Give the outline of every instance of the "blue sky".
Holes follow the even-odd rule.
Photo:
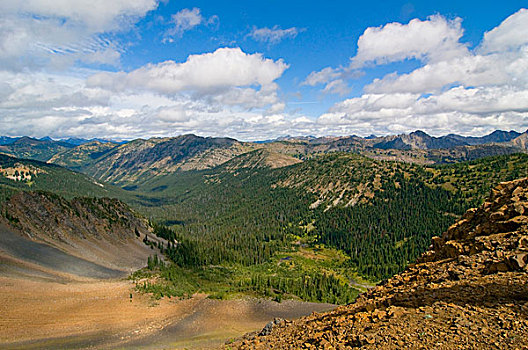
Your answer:
[[[0,134],[13,136],[92,137],[126,138],[176,135],[190,132],[206,136],[229,136],[245,140],[267,139],[285,135],[345,135],[396,134],[421,129],[435,135],[455,132],[467,135],[481,135],[496,129],[524,131],[528,128],[528,13],[525,1],[334,1],[323,4],[319,1],[236,1],[76,0],[29,0],[24,2],[6,0],[0,7]]]

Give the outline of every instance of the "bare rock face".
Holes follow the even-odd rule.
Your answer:
[[[433,348],[446,349],[526,349],[528,334],[528,178],[499,184],[480,208],[468,210],[460,220],[453,225],[440,237],[433,238],[431,247],[416,263],[408,267],[404,272],[389,279],[360,296],[355,303],[324,314],[314,314],[294,322],[286,321],[274,326],[268,334],[260,336],[250,335],[230,344],[226,344],[226,348],[256,349],[347,349],[359,347],[369,349]]]

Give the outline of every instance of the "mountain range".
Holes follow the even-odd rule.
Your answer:
[[[421,131],[399,135],[363,138],[355,136],[339,137],[286,137],[264,142],[243,142],[228,138],[201,137],[194,135],[185,135],[169,138],[136,139],[125,143],[108,142],[103,140],[75,140],[55,141],[49,138],[37,139],[26,137],[16,138],[2,137],[0,152],[11,156],[45,161],[85,173],[99,180],[119,185],[136,185],[156,177],[180,171],[193,171],[213,168],[243,154],[257,150],[267,150],[258,154],[265,160],[258,162],[253,159],[254,166],[269,166],[273,167],[292,164],[291,158],[302,161],[320,154],[335,152],[351,152],[382,160],[394,160],[425,164],[446,163],[477,159],[488,156],[527,152],[527,133],[497,130],[490,134],[482,137],[466,137],[452,134],[440,137],[433,137]],[[282,159],[274,164],[272,159]],[[284,161],[289,157],[291,161]]]
[[[185,298],[198,292],[204,293],[215,299],[229,299],[249,296],[276,300],[291,299],[347,305],[368,287],[402,272],[426,250],[434,236],[448,230],[450,234],[433,244],[436,257],[466,247],[467,239],[453,236],[449,225],[468,208],[480,205],[495,183],[528,176],[527,133],[495,132],[482,138],[468,138],[452,135],[436,138],[418,131],[407,135],[361,138],[356,136],[286,138],[263,143],[243,142],[228,138],[205,138],[190,134],[169,138],[138,139],[123,144],[95,141],[76,146],[60,141],[22,137],[0,148],[0,179],[0,259],[6,263],[0,269],[0,273],[63,281],[67,278],[114,278],[148,265],[131,275],[134,291],[157,298],[172,297]],[[380,344],[377,337],[342,337],[340,326],[321,339],[318,327],[310,328],[309,340],[293,333],[275,333],[299,346],[325,347],[323,340],[344,339],[351,344]],[[492,213],[475,216],[475,229],[493,217],[493,227],[502,225],[498,207]],[[232,345],[242,347],[260,342],[270,344],[265,338],[254,337]],[[393,309],[368,314],[368,324],[380,321],[379,315],[400,309]],[[440,276],[455,276],[460,266],[448,265],[453,272],[441,271]],[[513,189],[504,196],[524,196],[524,181],[520,190]],[[510,248],[494,236],[501,245],[492,254]],[[397,289],[407,296],[414,298],[411,290]],[[356,322],[348,320],[335,321],[338,326]],[[515,199],[514,209],[525,199]]]

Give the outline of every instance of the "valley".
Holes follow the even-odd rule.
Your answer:
[[[0,349],[288,350],[419,349],[458,350],[528,350],[528,9],[526,1],[321,1],[31,0],[0,0]]]
[[[192,135],[117,143],[93,141],[61,148],[64,142],[19,140],[6,145],[7,155],[0,154],[0,280],[0,296],[6,317],[0,327],[4,334],[0,344],[9,348],[120,348],[216,348],[228,340],[259,329],[274,318],[293,319],[354,302],[360,293],[404,270],[427,250],[433,237],[445,232],[467,209],[481,205],[493,187],[502,181],[511,181],[528,175],[528,155],[521,141],[524,134],[498,131],[482,138],[468,138],[451,135],[438,139],[417,131],[411,134],[379,138],[290,138],[261,143],[240,142],[229,138],[203,138]],[[15,154],[34,159],[15,158]]]

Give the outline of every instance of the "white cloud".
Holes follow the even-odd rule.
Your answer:
[[[512,88],[506,89],[495,87],[465,88],[458,86],[441,93],[422,98],[420,94],[403,93],[381,94],[365,94],[356,98],[348,99],[333,106],[328,113],[321,115],[317,122],[328,127],[344,126],[354,133],[366,135],[372,133],[379,134],[409,132],[419,129],[426,130],[435,135],[443,135],[454,132],[466,134],[481,134],[490,132],[497,129],[525,131],[528,127],[528,90]]]
[[[105,72],[90,70],[72,69],[66,74],[12,70],[8,64],[0,72],[0,130],[7,135],[102,137],[127,138],[175,135],[189,133],[211,136],[229,136],[245,140],[267,139],[282,135],[359,135],[399,133],[422,129],[435,135],[451,133],[484,134],[496,129],[513,129],[524,132],[528,127],[528,49],[524,34],[526,10],[521,10],[487,33],[478,47],[468,51],[458,36],[463,32],[459,20],[450,21],[437,16],[399,26],[391,24],[376,29],[380,32],[402,34],[401,47],[395,46],[374,50],[367,44],[377,33],[365,35],[355,60],[362,66],[415,58],[420,60],[421,67],[404,74],[394,72],[371,82],[362,95],[344,100],[316,119],[292,112],[281,96],[277,81],[289,66],[281,60],[268,59],[261,54],[248,54],[237,48],[222,48],[210,53],[189,56],[184,62],[168,61],[144,66],[130,72]],[[0,62],[5,63],[9,53],[26,67],[24,60],[34,61],[54,59],[57,65],[66,64],[82,52],[83,59],[110,62],[118,58],[119,52],[108,32],[123,27],[122,23],[134,23],[135,16],[141,16],[145,8],[129,9],[121,1],[122,8],[110,13],[120,13],[128,19],[121,19],[120,14],[97,20],[79,10],[60,9],[71,16],[62,20],[59,14],[39,12],[43,22],[34,22],[29,14],[20,31],[10,21],[25,16],[22,6],[9,8],[4,1],[0,18],[0,31],[14,40],[5,40],[0,34]],[[347,78],[356,71],[346,67],[328,67],[308,75],[302,86],[320,86],[328,93],[348,93]],[[408,42],[417,35],[417,28],[431,36],[429,46],[420,48]],[[446,43],[434,37],[448,33]],[[29,2],[35,12],[37,2]],[[73,30],[67,30],[60,25],[70,25]],[[446,48],[441,56],[435,52]]]
[[[300,85],[303,86],[315,86],[323,84],[325,86],[321,91],[325,94],[337,94],[342,96],[348,94],[351,89],[345,81],[349,74],[348,70],[341,67],[337,68],[327,67],[319,71],[311,72],[308,76]]]
[[[307,78],[303,81],[301,85],[305,85],[314,86],[321,84],[325,84],[339,77],[341,74],[338,69],[336,69],[329,67],[327,67],[319,71],[315,71],[310,73]]]
[[[526,76],[520,75],[516,76],[518,69],[514,69],[516,64],[522,64],[526,65],[526,57],[519,57],[499,55],[491,55],[485,56],[475,55],[425,65],[407,74],[401,74],[393,73],[386,76],[381,79],[376,79],[370,84],[365,87],[365,91],[373,93],[407,92],[424,93],[430,93],[441,90],[446,86],[457,84],[468,86],[516,84],[527,80]]]
[[[305,30],[301,28],[293,27],[286,29],[282,29],[276,25],[274,27],[270,28],[265,27],[261,28],[254,27],[250,34],[248,36],[257,41],[270,43],[271,44],[275,44],[287,38],[294,38],[301,32]]]
[[[101,87],[115,91],[136,90],[149,90],[164,94],[174,94],[183,91],[196,91],[204,93],[208,93],[231,87],[250,86],[254,85],[267,86],[272,84],[289,66],[281,60],[274,61],[270,59],[263,58],[262,54],[247,54],[238,48],[220,48],[213,52],[197,55],[190,55],[184,63],[177,63],[173,61],[168,61],[157,64],[150,64],[128,73],[123,72],[115,73],[100,73],[88,78],[88,85]]]
[[[278,96],[278,85],[274,82],[288,66],[280,60],[274,61],[263,57],[259,54],[245,54],[239,49],[221,49],[209,54],[191,56],[183,63],[151,65],[129,73],[105,73],[79,70],[62,75],[43,73],[17,73],[0,71],[1,90],[0,97],[0,128],[5,134],[62,137],[68,136],[130,138],[173,135],[193,132],[201,135],[228,136],[251,139],[278,133],[290,127],[289,118],[282,113],[286,105]],[[121,85],[118,79],[122,79],[130,86]],[[155,83],[147,84],[147,80],[159,80]],[[97,84],[107,79],[106,84]]]
[[[465,45],[459,42],[463,34],[463,30],[461,26],[461,19],[447,20],[444,16],[434,15],[423,21],[416,19],[411,20],[408,24],[390,23],[380,27],[368,27],[358,40],[358,47],[356,56],[351,59],[351,68],[360,68],[369,63],[382,64],[399,61],[406,59],[415,59],[435,62],[466,55],[468,51]]]
[[[184,32],[191,30],[196,27],[200,25],[207,24],[211,25],[218,22],[218,16],[215,15],[208,18],[208,19],[203,16],[199,8],[195,8],[191,9],[183,9],[175,14],[171,15],[171,21],[170,21],[173,26],[165,32],[163,40],[165,42],[173,42],[175,38],[181,38]]]
[[[338,94],[342,96],[347,94],[350,92],[350,88],[342,79],[338,79],[330,82],[326,84],[325,88],[321,92],[326,93]]]
[[[484,38],[479,51],[483,54],[495,52],[504,52],[512,50],[516,51],[520,47],[528,45],[528,9],[522,9],[510,16],[499,25],[499,26],[484,34]]]
[[[103,35],[129,30],[136,21],[150,11],[157,7],[157,0],[117,0],[113,1],[99,0],[80,0],[76,1],[62,0],[53,1],[35,0],[20,1],[14,0],[0,1],[0,62],[5,69],[25,69],[34,66],[70,64],[76,60],[103,63],[115,63],[121,54],[117,44]]]
[[[78,0],[74,1],[66,0],[55,0],[51,2],[44,0],[27,0],[23,1],[11,0],[5,0],[0,3],[0,9],[4,15],[7,14],[38,16],[38,20],[55,19],[60,19],[64,21],[63,25],[79,25],[94,33],[119,30],[123,24],[129,24],[144,16],[147,12],[157,8],[157,1],[153,0],[115,0],[111,1],[103,0]]]
[[[459,41],[462,31],[460,20],[448,21],[439,16],[429,17],[429,24],[414,19],[408,25],[388,24],[380,28],[367,29],[358,44],[358,53],[352,60],[352,67],[359,67],[369,63],[381,64],[411,58],[422,60],[422,66],[408,73],[402,74],[395,72],[374,80],[364,88],[365,94],[335,104],[329,111],[318,118],[318,122],[328,130],[338,129],[366,135],[372,133],[378,134],[407,132],[420,129],[439,135],[454,132],[466,134],[483,134],[497,129],[525,131],[528,126],[528,38],[525,34],[528,29],[528,11],[522,9],[485,34],[481,43],[474,51],[467,51]],[[436,51],[443,47],[448,49],[439,56]],[[384,45],[392,40],[394,45]],[[328,72],[334,72],[329,67]]]
[[[358,39],[356,56],[352,57],[349,66],[345,68],[341,67],[335,68],[328,67],[320,71],[312,72],[302,84],[313,86],[320,84],[326,84],[322,91],[326,93],[336,93],[343,95],[347,93],[348,89],[344,80],[351,77],[357,77],[357,74],[350,74],[355,70],[362,68],[368,65],[380,65],[410,59],[415,59],[432,64],[439,63],[439,78],[444,81],[449,80],[449,76],[445,76],[440,70],[449,70],[449,66],[445,66],[446,61],[452,59],[462,59],[470,54],[467,47],[459,41],[463,34],[460,18],[449,20],[440,15],[434,15],[423,21],[414,18],[408,24],[390,23],[380,27],[368,27]],[[399,84],[410,92],[421,91],[423,85],[433,85],[436,89],[441,82],[437,80],[432,81],[428,79],[420,85],[412,84],[422,79],[417,73],[416,75],[403,80]],[[386,76],[383,80],[375,80],[365,91],[372,92],[384,92],[395,79],[400,77],[395,74]],[[453,75],[452,71],[449,75]]]
[[[497,27],[485,34],[481,44],[475,51],[458,57],[448,58],[435,62],[430,62],[407,74],[392,73],[380,79],[376,79],[369,85],[365,87],[365,91],[372,93],[409,92],[433,93],[454,85],[460,85],[469,87],[490,86],[514,86],[528,89],[528,37],[523,36],[523,32],[528,34],[528,11],[523,9],[509,17]]]

